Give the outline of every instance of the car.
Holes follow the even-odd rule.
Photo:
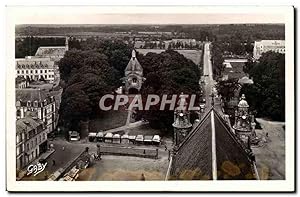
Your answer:
[[[78,132],[76,131],[69,131],[69,140],[72,141],[79,141],[80,140],[80,136]]]

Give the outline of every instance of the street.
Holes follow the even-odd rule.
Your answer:
[[[204,48],[204,52],[203,59],[204,57],[203,64],[203,71],[205,86],[204,91],[206,103],[206,110],[211,108],[211,96],[212,90],[214,86],[213,74],[212,67],[210,49],[210,43],[205,43]]]

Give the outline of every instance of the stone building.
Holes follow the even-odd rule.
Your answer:
[[[247,145],[249,140],[252,141],[254,140],[256,136],[255,129],[256,124],[254,120],[254,115],[250,114],[249,111],[249,106],[247,102],[244,94],[242,94],[242,97],[241,97],[237,107],[237,109],[235,112],[235,122],[233,126],[234,131],[235,129],[235,134]]]
[[[29,84],[29,82],[24,78],[20,76],[19,76],[15,78],[15,88],[20,89],[27,88]]]
[[[137,94],[141,89],[143,81],[145,81],[145,79],[143,76],[143,69],[136,57],[136,53],[134,49],[132,52],[132,56],[125,70],[125,76],[126,77],[122,78],[123,82],[125,85],[125,93],[128,94]]]
[[[260,41],[255,41],[254,43],[253,54],[253,58],[257,60],[261,57],[262,54],[266,52],[271,51],[279,53],[285,54],[285,40],[262,40]]]
[[[190,113],[187,109],[187,102],[185,96],[182,92],[178,99],[177,107],[174,111],[174,122],[172,125],[174,128],[174,142],[175,146],[179,145],[191,130],[192,129],[192,125],[190,121]]]
[[[47,150],[47,131],[44,122],[36,117],[32,117],[31,118],[32,114],[27,114],[29,115],[25,117],[17,120],[16,123],[16,154],[17,170],[19,170],[23,168],[28,164],[38,157],[41,154]]]
[[[35,81],[44,79],[44,80],[50,82],[48,83],[53,83],[54,81],[54,62],[50,60],[50,58],[37,57],[33,56],[27,56],[24,58],[20,58],[16,59],[16,77],[22,77],[28,80],[35,80]]]
[[[16,90],[16,118],[19,119],[25,118],[27,112],[32,112],[36,113],[36,117],[44,122],[46,127],[47,133],[51,133],[56,127],[56,115],[57,117],[56,105],[54,96],[49,96],[46,91],[45,91],[38,89],[20,89]]]

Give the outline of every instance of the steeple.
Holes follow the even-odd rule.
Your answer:
[[[69,44],[68,43],[69,37],[66,37],[65,42],[66,51],[70,50],[69,49]]]
[[[255,130],[255,120],[254,115],[250,114],[249,111],[249,107],[248,103],[244,94],[243,93],[238,104],[238,107],[236,111],[235,112],[235,122],[233,126],[235,132],[240,139],[246,144],[248,144],[249,139],[251,141],[256,137]]]
[[[134,61],[136,57],[136,53],[134,49],[132,51],[132,58]]]
[[[190,114],[188,110],[187,109],[187,103],[186,99],[187,95],[185,95],[182,93],[181,93],[178,100],[176,109],[174,111],[174,122],[172,125],[174,128],[174,140],[175,146],[179,145],[190,131],[192,127],[192,125],[190,122]]]

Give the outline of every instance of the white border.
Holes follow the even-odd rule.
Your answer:
[[[290,6],[274,7],[252,6],[207,6],[203,7],[197,6],[184,6],[180,7],[170,6],[140,6],[136,7],[130,6],[98,7],[94,6],[74,7],[67,6],[55,7],[22,7],[8,7],[6,10],[6,26],[7,30],[6,39],[7,43],[6,60],[6,128],[7,167],[7,190],[12,191],[274,191],[294,191],[294,167],[295,160],[294,155],[294,137],[295,130],[294,125],[295,111],[294,100],[295,96],[294,87],[294,8]],[[15,168],[16,164],[15,157],[15,100],[14,81],[15,74],[14,67],[14,36],[15,24],[28,24],[41,23],[45,22],[55,24],[87,24],[91,22],[84,22],[84,17],[79,17],[80,15],[91,14],[127,14],[138,13],[143,14],[147,13],[152,14],[180,14],[204,14],[202,13],[212,14],[216,13],[221,14],[248,14],[252,15],[263,14],[278,14],[283,16],[286,30],[286,86],[286,116],[286,180],[270,181],[148,181],[144,182],[138,181],[99,181],[67,182],[22,181],[17,182],[15,179],[16,175]],[[78,20],[75,21],[63,16],[71,16]],[[152,23],[159,23],[159,21],[153,21]]]

